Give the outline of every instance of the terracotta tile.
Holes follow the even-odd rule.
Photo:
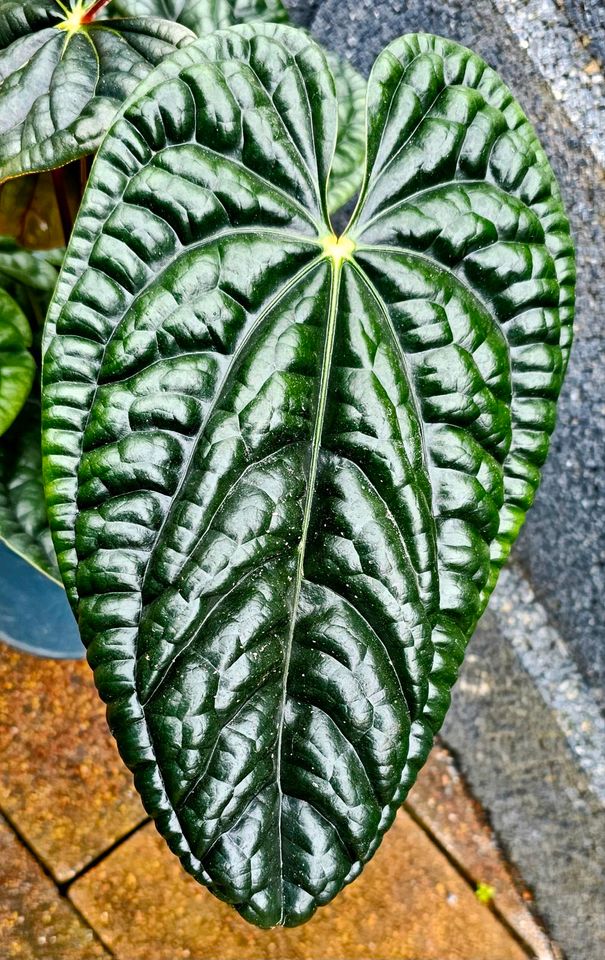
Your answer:
[[[518,879],[513,877],[499,849],[494,835],[480,806],[470,793],[459,773],[451,755],[443,744],[437,743],[410,794],[406,804],[413,814],[475,883],[493,888],[492,907],[524,941],[539,960],[560,960],[560,951],[550,941],[530,911],[528,903],[531,898]]]
[[[144,814],[130,775],[121,762],[105,723],[103,706],[94,690],[91,671],[84,662],[51,661],[24,654],[0,643],[0,807],[59,881],[65,881],[143,819]]]
[[[361,876],[329,906],[320,910],[308,924],[298,929],[255,930],[185,874],[151,824],[138,831],[109,856],[70,887],[69,896],[119,960],[307,960],[463,960],[523,960],[526,955],[489,910],[478,902],[471,889],[408,814],[402,810],[384,844]]]
[[[109,956],[97,940],[90,928],[77,914],[65,898],[61,897],[52,882],[45,876],[40,867],[17,838],[4,819],[0,817],[0,956],[5,960],[90,960]]]

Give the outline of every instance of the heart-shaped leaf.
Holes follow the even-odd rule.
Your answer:
[[[96,160],[50,311],[44,377],[44,470],[54,543],[112,729],[149,812],[187,869],[255,924],[300,924],[358,874],[386,831],[443,719],[464,648],[537,486],[570,344],[573,307],[573,250],[557,187],[534,133],[509,91],[485,63],[458,44],[420,34],[390,44],[373,68],[368,90],[367,169],[359,205],[343,238],[333,236],[325,198],[338,121],[334,85],[323,53],[305,34],[288,27],[257,25],[226,30],[180,51],[141,85],[113,125]]]
[[[15,300],[4,290],[0,288],[0,437],[7,430],[20,411],[30,393],[36,369],[33,357],[29,349],[32,344],[32,335],[27,318]]]
[[[60,578],[50,532],[47,521],[42,476],[40,433],[41,429],[39,401],[29,399],[14,423],[0,441],[0,538],[14,551],[55,579],[60,582]]]
[[[182,25],[154,18],[117,19],[110,21],[90,19],[99,4],[78,0],[70,8],[56,0],[6,0],[0,6],[0,182],[27,173],[55,168],[94,151],[119,106],[151,69],[176,48],[192,40],[194,35]]]

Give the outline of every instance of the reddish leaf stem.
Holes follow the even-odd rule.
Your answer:
[[[92,22],[98,14],[111,0],[97,0],[85,11],[81,21],[82,24],[88,24]]]

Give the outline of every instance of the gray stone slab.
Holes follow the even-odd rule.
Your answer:
[[[595,960],[605,956],[605,813],[561,731],[556,713],[546,704],[531,677],[525,671],[493,612],[488,611],[473,638],[443,731],[443,738],[453,751],[474,792],[488,810],[494,828],[507,856],[514,863],[534,892],[539,913],[570,960]]]
[[[601,61],[605,61],[605,3],[601,0],[563,0],[564,9],[570,21],[579,34],[583,37],[594,51],[595,55],[600,57]]]

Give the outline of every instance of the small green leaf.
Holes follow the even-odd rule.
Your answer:
[[[148,811],[188,871],[259,926],[302,923],[357,875],[377,848],[424,760],[445,715],[464,649],[538,485],[571,341],[574,286],[573,246],[556,182],[531,127],[507,87],[482,60],[458,44],[426,35],[403,36],[378,56],[367,89],[367,164],[358,206],[343,236],[333,235],[326,198],[339,118],[334,83],[324,54],[305,33],[284,26],[256,24],[216,33],[178,52],[142,83],[113,124],[98,155],[49,313],[44,368],[44,471],[50,522],[59,563],[110,723]]]
[[[9,547],[57,581],[61,583],[47,519],[42,479],[40,405],[38,400],[30,396],[15,421],[0,439],[0,537]],[[25,345],[32,345],[32,333],[26,317],[29,317],[36,332],[36,341],[41,333],[41,327],[64,254],[63,250],[50,250],[43,253],[33,253],[22,249],[8,238],[0,238],[0,306],[9,293],[20,307],[14,314],[17,320],[17,339]],[[30,355],[26,352],[28,368],[34,362]],[[3,371],[0,367],[0,385]]]
[[[489,904],[494,899],[496,892],[495,888],[488,884],[482,882],[477,884],[475,892],[475,895],[478,901],[483,904]]]
[[[24,249],[14,242],[12,238],[0,236],[0,288],[6,291],[18,305],[21,310],[29,319],[35,334],[34,341],[35,351],[39,347],[45,317],[50,299],[56,283],[58,272],[65,252],[60,248],[34,252]]]
[[[95,151],[116,110],[141,79],[170,52],[191,40],[194,35],[183,26],[154,18],[86,21],[87,10],[94,4],[77,1],[67,13],[64,5],[54,0],[6,0],[0,6],[0,182],[27,173],[52,169]]]
[[[13,298],[4,290],[0,289],[0,436],[7,430],[23,406],[30,392],[35,374],[35,362],[29,350],[32,344],[32,335],[27,318]]]
[[[13,425],[0,440],[0,537],[11,549],[42,570],[55,580],[61,583],[47,518],[42,479],[40,406],[37,400],[29,399]]]

